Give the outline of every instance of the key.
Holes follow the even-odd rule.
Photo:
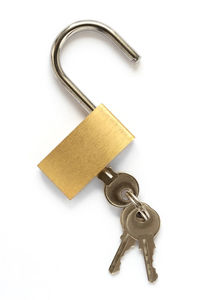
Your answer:
[[[155,246],[154,241],[154,237],[158,231],[160,226],[160,220],[159,216],[156,211],[149,207],[148,205],[144,204],[149,214],[150,218],[147,220],[145,220],[138,215],[138,211],[137,209],[131,210],[128,216],[124,225],[125,229],[129,235],[133,238],[138,241],[139,245],[139,248],[142,250],[145,262],[146,269],[147,275],[149,281],[152,282],[156,280],[158,276],[155,269],[152,264],[153,262],[153,253]]]
[[[132,238],[127,232],[123,232],[122,236],[119,238],[121,238],[121,242],[119,247],[110,266],[109,269],[110,273],[112,273],[112,274],[120,270],[121,259],[125,252],[133,246],[135,245],[135,239]]]
[[[128,215],[131,210],[135,209],[135,207],[131,204],[123,210],[121,214],[121,224],[123,229],[123,233],[120,238],[121,238],[121,242],[119,247],[109,268],[110,273],[112,273],[112,274],[120,270],[121,259],[122,257],[128,249],[135,245],[135,239],[134,239],[128,234],[124,228],[124,225],[126,221],[126,219]]]
[[[131,202],[127,194],[127,192],[133,193],[137,197],[139,193],[139,187],[138,183],[134,177],[128,174],[124,173],[115,173],[110,167],[106,167],[103,171],[98,174],[98,178],[102,180],[105,184],[105,190],[104,188],[105,195],[107,199],[112,205],[123,208],[129,205]]]

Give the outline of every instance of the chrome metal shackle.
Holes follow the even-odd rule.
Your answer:
[[[78,32],[85,31],[96,31],[102,33],[114,42],[131,61],[138,61],[139,55],[119,36],[116,32],[106,25],[96,21],[87,20],[83,21],[76,22],[70,25],[59,34],[54,43],[52,47],[51,56],[53,67],[56,74],[70,94],[83,106],[85,110],[89,113],[95,109],[95,106],[66,75],[63,70],[61,66],[60,59],[60,51],[63,45],[69,37]]]

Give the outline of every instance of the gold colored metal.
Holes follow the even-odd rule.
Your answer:
[[[89,114],[83,122],[76,128],[45,158],[40,162],[38,166],[57,186],[70,200],[94,177],[105,168],[107,164],[125,148],[134,138],[134,137],[106,107],[102,104],[101,104]]]

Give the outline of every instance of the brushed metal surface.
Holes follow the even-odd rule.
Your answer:
[[[81,122],[81,124],[76,128],[46,157],[40,162],[38,166],[57,186],[70,200],[94,177],[132,141],[134,137],[121,123],[103,104],[101,104]]]

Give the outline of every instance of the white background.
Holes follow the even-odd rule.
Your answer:
[[[0,170],[1,182],[0,205],[0,299],[43,299],[168,299],[199,298],[199,218],[200,142],[199,138],[200,118],[200,90],[199,86],[200,70],[200,12],[199,1],[188,0],[116,1],[112,0],[34,1],[1,1],[0,14],[1,41],[0,86],[1,109],[0,114],[1,141]],[[111,164],[116,171],[123,171],[134,175],[140,183],[140,199],[148,203],[159,212],[162,223],[156,242],[154,261],[159,277],[155,284],[148,283],[142,256],[138,247],[129,251],[122,260],[120,273],[113,276],[109,274],[108,268],[119,245],[121,230],[119,218],[120,210],[108,204],[104,196],[102,182],[95,178],[75,199],[70,201],[37,169],[37,164],[67,135],[85,118],[86,114],[73,99],[55,79],[51,68],[50,57],[51,46],[58,33],[71,23],[83,19],[93,19],[106,23],[118,32],[141,56],[141,61],[136,67],[127,60],[116,47],[97,33],[82,33],[71,39],[62,56],[63,66],[66,72],[96,105],[103,103],[137,136],[133,143],[118,156]]]

